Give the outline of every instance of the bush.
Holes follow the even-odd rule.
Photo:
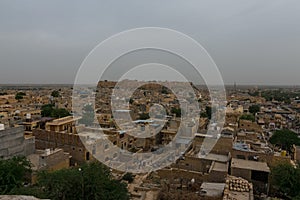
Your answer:
[[[25,96],[27,95],[23,92],[19,92],[15,95],[15,99],[18,100],[23,99],[24,95]]]
[[[171,114],[172,113],[176,115],[176,117],[181,117],[181,110],[182,109],[173,107],[171,110]]]
[[[300,170],[299,168],[295,168],[290,164],[279,164],[271,169],[271,173],[272,183],[273,187],[279,192],[283,194],[291,197],[295,197],[300,195]]]
[[[56,97],[60,97],[60,95],[59,91],[55,90],[53,92],[52,90],[51,96]]]
[[[147,113],[143,113],[139,115],[139,119],[144,120],[146,120],[150,118],[149,114]]]
[[[56,109],[53,104],[46,104],[48,105],[43,105],[41,109],[42,109],[41,114],[43,117],[47,117],[60,118],[65,117],[70,115],[69,111],[65,110],[67,109],[62,108]]]
[[[26,158],[26,157],[21,156],[17,156],[7,160],[0,160],[0,194],[8,194],[14,189],[22,187],[23,183],[29,181],[27,177],[27,175],[31,172],[30,163]]]
[[[249,108],[249,112],[253,114],[254,115],[258,112],[260,111],[260,106],[258,105],[251,105]]]
[[[241,120],[246,120],[254,122],[255,121],[255,117],[251,114],[245,114],[241,116],[240,119]]]
[[[80,167],[80,171],[78,167],[67,169],[60,170],[52,172],[43,172],[38,175],[38,184],[42,189],[43,187],[47,197],[54,200],[65,199],[84,200],[95,199],[124,200],[128,200],[129,198],[128,192],[126,184],[120,182],[112,179],[110,172],[108,168],[102,164],[97,162],[92,162],[94,163],[85,164]]]
[[[122,179],[129,182],[130,183],[132,183],[134,179],[133,176],[133,174],[131,173],[126,173],[123,177]]]
[[[282,149],[290,151],[293,144],[298,145],[300,145],[300,139],[299,139],[297,134],[289,130],[285,129],[281,130],[279,130],[275,131],[273,135],[271,137],[269,141],[273,144],[275,145],[279,145]]]

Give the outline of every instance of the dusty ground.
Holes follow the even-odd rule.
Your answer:
[[[135,187],[137,186],[141,186],[141,185],[146,178],[147,178],[147,174],[143,175],[136,175],[133,182],[132,183],[128,185],[128,189],[131,194],[140,194],[142,196],[140,197],[133,198],[133,200],[138,200],[136,199],[143,200],[155,200],[157,199],[158,191],[139,191],[136,193],[134,190]]]

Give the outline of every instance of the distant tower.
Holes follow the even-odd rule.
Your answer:
[[[237,93],[237,89],[236,82],[234,82],[234,93],[236,94]]]

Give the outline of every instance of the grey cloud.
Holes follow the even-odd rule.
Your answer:
[[[298,53],[300,49],[300,2],[296,0],[225,0],[200,0],[182,1],[176,0],[162,1],[158,0],[148,1],[133,0],[123,1],[113,1],[46,0],[42,1],[36,0],[1,0],[0,5],[0,83],[73,83],[76,72],[84,58],[98,43],[110,36],[126,29],[147,26],[154,26],[170,28],[180,31],[192,37],[204,46],[218,65],[226,83],[231,84],[235,81],[239,84],[300,84],[298,77],[300,70],[300,61]]]

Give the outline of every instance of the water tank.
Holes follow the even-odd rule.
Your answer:
[[[51,151],[50,149],[45,149],[45,153],[47,156],[50,155]]]
[[[31,119],[31,113],[27,113],[26,115],[26,119]]]
[[[281,153],[281,156],[285,157],[287,153],[284,149]]]
[[[0,131],[3,130],[5,130],[4,124],[0,124]]]

